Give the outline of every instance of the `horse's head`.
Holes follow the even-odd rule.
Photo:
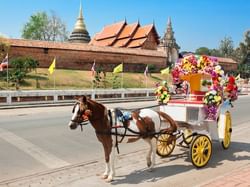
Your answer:
[[[83,96],[79,98],[74,105],[72,112],[73,114],[71,120],[68,125],[72,130],[77,128],[79,126],[77,125],[81,125],[83,122],[88,121],[88,117],[91,115],[91,111],[88,109],[87,100],[86,96]]]

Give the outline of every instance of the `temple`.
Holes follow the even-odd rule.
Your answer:
[[[90,39],[90,37],[85,25],[83,16],[82,11],[82,6],[80,3],[80,6],[79,15],[75,24],[75,26],[69,38],[69,42],[76,43],[89,43]]]
[[[135,48],[144,49],[157,50],[157,47],[159,43],[159,37],[155,27],[154,24],[147,25],[143,26],[141,26],[139,22],[136,22],[128,25],[126,21],[121,21],[104,27],[101,32],[97,33],[92,39],[90,43],[90,45],[99,46],[108,46],[126,48]]]
[[[174,65],[178,58],[179,51],[180,47],[179,46],[176,42],[174,35],[174,31],[173,33],[171,18],[169,17],[167,25],[167,28],[165,32],[163,37],[161,39],[160,44],[158,48],[158,50],[162,51],[166,53],[167,63],[169,65]]]
[[[179,47],[175,39],[170,17],[168,20],[166,32],[160,41],[155,25],[151,24],[142,26],[138,21],[134,23],[128,24],[126,20],[111,24],[106,26],[90,40],[90,37],[85,25],[82,10],[82,6],[80,5],[79,15],[68,42],[55,42],[32,40],[0,38],[0,42],[8,43],[10,50],[8,51],[10,60],[17,57],[23,57],[28,56],[38,61],[39,61],[39,68],[48,68],[55,56],[57,60],[57,68],[67,69],[90,70],[94,62],[96,62],[96,66],[102,68],[106,71],[112,71],[114,67],[121,63],[124,63],[124,72],[142,72],[148,64],[154,66],[156,73],[170,65],[173,65],[178,58]],[[234,71],[237,67],[237,63],[231,59],[219,58],[218,61],[224,67],[226,71]]]

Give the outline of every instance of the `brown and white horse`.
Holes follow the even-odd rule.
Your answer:
[[[106,167],[105,171],[102,178],[107,179],[108,182],[112,181],[115,174],[114,166],[115,152],[118,145],[121,141],[129,143],[129,142],[133,142],[141,138],[148,143],[150,148],[146,157],[147,165],[151,171],[153,168],[155,163],[156,147],[156,138],[157,134],[161,131],[161,124],[162,120],[169,122],[170,126],[167,130],[168,133],[175,132],[177,127],[176,123],[166,114],[161,112],[156,112],[150,109],[142,109],[131,113],[131,119],[126,119],[120,112],[117,116],[117,110],[110,111],[103,105],[95,101],[86,98],[86,96],[81,96],[77,101],[74,106],[73,111],[73,115],[71,120],[68,125],[69,125],[70,129],[76,129],[84,120],[88,119],[94,128],[98,139],[102,143],[104,150],[105,155]],[[111,113],[112,115],[107,114]]]

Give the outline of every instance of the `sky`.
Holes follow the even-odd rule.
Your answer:
[[[41,11],[49,12],[53,11],[61,18],[66,25],[69,32],[72,32],[79,11],[80,1],[82,2],[84,21],[91,37],[98,32],[106,25],[126,19],[128,23],[133,23],[139,21],[141,25],[145,25],[155,23],[156,28],[159,36],[163,36],[166,29],[168,17],[171,17],[175,37],[178,44],[181,48],[180,51],[195,51],[198,47],[218,48],[221,40],[225,37],[231,37],[236,48],[244,39],[244,33],[250,29],[250,0],[0,0],[0,34],[13,38],[21,38],[22,27],[27,23],[31,15]]]

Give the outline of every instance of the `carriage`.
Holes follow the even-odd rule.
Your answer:
[[[156,111],[148,108],[141,108],[126,113],[121,111],[122,108],[108,109],[103,105],[84,96],[80,97],[75,104],[72,111],[73,115],[68,125],[71,129],[75,129],[80,125],[90,122],[94,129],[98,140],[102,143],[104,150],[106,167],[102,177],[109,182],[112,181],[115,173],[114,162],[114,157],[115,149],[119,153],[118,144],[123,142],[130,143],[142,139],[150,146],[146,156],[147,165],[150,170],[154,169],[156,153],[162,157],[166,157],[170,155],[177,144],[190,149],[190,157],[194,166],[200,168],[206,165],[211,158],[212,150],[212,141],[220,141],[224,149],[229,148],[231,140],[232,125],[231,124],[231,116],[229,110],[232,101],[237,100],[237,85],[233,76],[225,76],[223,71],[214,58],[205,56],[195,56],[191,55],[180,60],[172,71],[173,78],[178,84],[181,83],[183,88],[184,94],[179,98],[174,98],[170,96],[168,87],[164,86],[158,87],[155,92],[157,99],[160,103],[160,111]]]
[[[189,86],[189,94],[182,97],[169,100],[167,104],[160,104],[160,111],[166,113],[177,122],[179,127],[177,131],[171,134],[159,134],[157,141],[157,154],[162,157],[167,157],[172,153],[178,141],[178,145],[190,149],[189,154],[192,164],[198,168],[205,166],[211,158],[212,150],[212,141],[219,141],[224,149],[229,148],[231,139],[232,126],[231,122],[230,105],[229,101],[221,99],[221,102],[218,104],[216,113],[213,119],[208,118],[207,107],[203,100],[209,87],[201,83],[210,82],[211,76],[207,74],[187,74],[189,75],[182,76],[181,79],[188,82]]]

